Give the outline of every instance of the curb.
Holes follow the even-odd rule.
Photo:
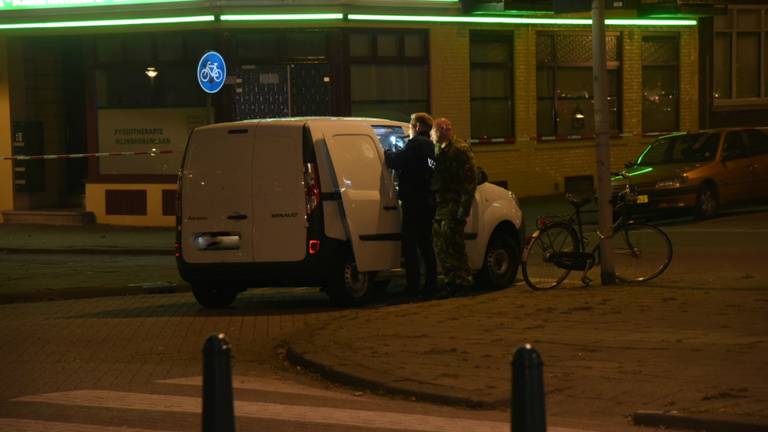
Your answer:
[[[705,416],[693,416],[656,411],[637,411],[632,416],[633,424],[638,426],[664,428],[679,429],[684,429],[709,432],[768,432],[768,420],[755,419],[751,421],[743,420],[745,418]]]
[[[302,342],[307,342],[298,337],[300,342],[284,340],[286,348],[286,359],[295,366],[299,366],[332,381],[352,387],[363,388],[375,392],[385,392],[390,394],[439,404],[465,407],[479,409],[494,409],[509,406],[509,399],[497,400],[489,400],[477,399],[450,393],[459,393],[460,390],[441,386],[436,384],[403,379],[404,384],[400,385],[389,382],[383,374],[373,370],[361,368],[357,373],[343,370],[329,365],[315,358],[300,349]],[[305,335],[303,339],[309,339]]]
[[[53,291],[28,293],[20,295],[0,295],[0,305],[24,303],[86,299],[108,297],[117,297],[137,295],[149,295],[170,294],[191,292],[191,288],[185,284],[172,284],[174,285],[152,286],[125,286],[105,288],[103,287],[89,287],[71,288]]]
[[[159,249],[155,248],[139,249],[131,249],[125,248],[121,249],[109,248],[53,248],[49,249],[37,248],[0,248],[0,254],[71,254],[94,255],[113,255],[136,256],[146,255],[155,256],[173,256],[174,251],[169,249]]]

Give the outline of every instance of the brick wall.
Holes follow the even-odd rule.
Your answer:
[[[490,180],[505,180],[519,196],[530,196],[562,193],[565,177],[588,175],[596,176],[596,160],[595,147],[593,141],[543,142],[530,141],[526,138],[537,135],[536,114],[536,30],[562,30],[555,27],[520,26],[514,28],[515,118],[517,142],[513,144],[475,144],[474,149],[477,162],[487,170]],[[622,37],[622,133],[634,135],[611,140],[611,170],[619,170],[627,161],[635,159],[651,138],[642,137],[642,38],[644,34],[679,32],[680,38],[680,125],[682,130],[698,128],[698,53],[696,28],[634,28],[618,29]],[[430,34],[432,94],[432,110],[435,115],[448,117],[455,123],[459,137],[469,138],[469,54],[468,31],[457,27],[441,26],[432,29]],[[500,29],[510,31],[509,26]]]

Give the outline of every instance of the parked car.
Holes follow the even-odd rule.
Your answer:
[[[223,307],[232,303],[239,292],[251,287],[278,286],[321,286],[334,302],[341,305],[360,305],[374,295],[375,278],[401,266],[400,211],[393,174],[384,163],[384,148],[403,146],[408,124],[377,119],[314,118],[239,121],[196,128],[189,136],[178,183],[177,263],[181,276],[190,283],[196,300],[205,307]],[[516,276],[524,232],[522,214],[515,196],[508,191],[487,182],[478,186],[466,231],[467,249],[471,267],[479,271],[479,279],[491,288],[510,286]]]
[[[722,205],[754,200],[768,197],[768,130],[760,128],[730,128],[690,133],[678,133],[660,137],[647,146],[636,161],[628,163],[625,172],[631,176],[631,182],[638,190],[638,204],[650,210],[681,209],[692,209],[698,218],[709,218],[715,216]],[[621,190],[626,182],[622,177],[615,177],[613,181],[614,192]]]

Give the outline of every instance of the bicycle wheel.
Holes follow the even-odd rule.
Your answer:
[[[617,280],[627,283],[648,281],[661,275],[668,267],[672,258],[672,245],[668,236],[659,228],[650,224],[630,222],[615,229],[612,241],[612,246],[614,254],[615,270]]]
[[[522,261],[522,270],[524,279],[529,288],[536,290],[542,290],[554,288],[563,282],[572,270],[557,266],[552,260],[552,256],[557,253],[568,252],[575,252],[579,250],[578,244],[579,240],[576,232],[571,225],[564,223],[557,223],[545,227],[535,232],[531,237],[524,251]]]

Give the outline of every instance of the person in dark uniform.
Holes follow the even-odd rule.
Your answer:
[[[411,115],[409,139],[401,151],[385,151],[386,165],[397,172],[399,187],[399,195],[402,211],[402,241],[407,283],[407,295],[413,299],[419,296],[427,298],[435,294],[437,277],[436,260],[433,247],[432,226],[435,209],[435,200],[431,185],[435,163],[435,152],[434,145],[430,138],[433,120],[427,113],[416,113]],[[420,289],[420,268],[419,255],[425,263],[425,281],[423,289]]]

